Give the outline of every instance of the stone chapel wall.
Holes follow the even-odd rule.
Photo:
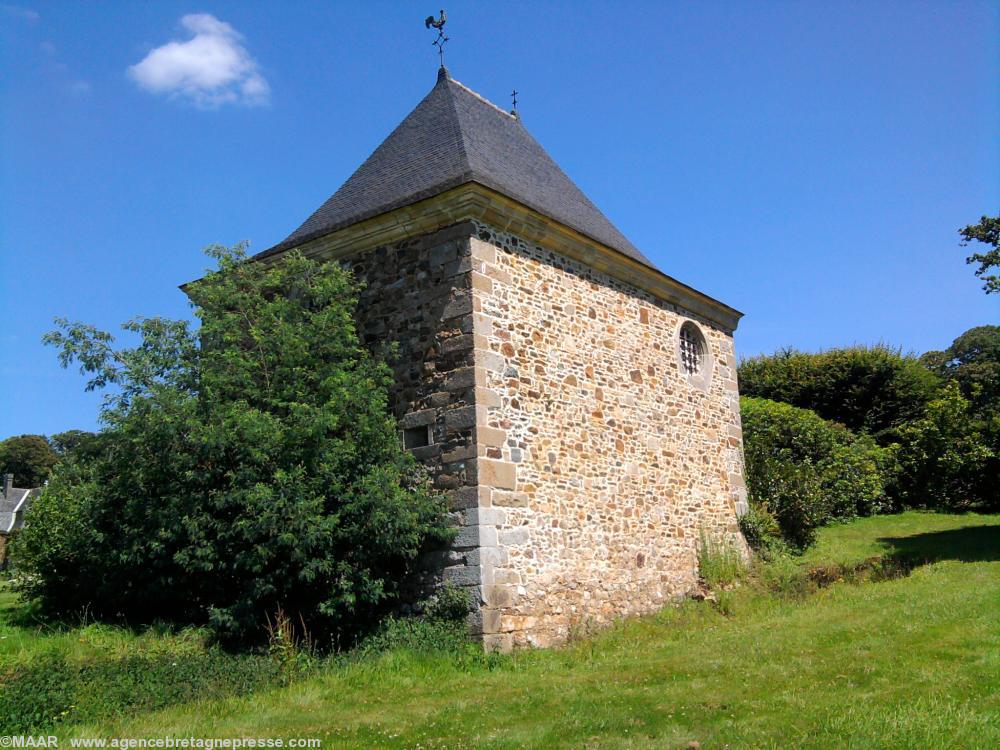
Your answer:
[[[565,640],[572,630],[654,610],[694,587],[697,575],[696,548],[700,531],[743,544],[735,519],[746,503],[733,335],[713,324],[598,271],[478,222],[471,244],[475,363],[489,401],[480,400],[478,432],[483,636],[487,646],[544,645]],[[691,385],[682,373],[677,354],[678,328],[684,320],[695,320],[709,343],[712,373],[706,389]]]
[[[736,527],[737,510],[745,507],[736,367],[732,336],[714,324],[592,268],[478,222],[465,223],[341,260],[366,285],[359,299],[359,334],[372,349],[395,341],[393,409],[402,429],[430,427],[430,444],[412,451],[426,466],[436,487],[447,492],[459,531],[453,548],[426,559],[426,588],[445,580],[468,588],[479,608],[471,624],[489,648],[558,643],[574,629],[604,624],[622,616],[647,613],[691,589],[696,581],[696,546],[700,531],[742,542]],[[707,389],[694,386],[682,376],[677,355],[677,331],[683,320],[695,320],[708,341],[713,365]]]
[[[429,555],[423,562],[425,578],[409,598],[417,600],[443,579],[471,588],[478,599],[481,579],[478,566],[478,527],[466,525],[467,515],[474,521],[478,511],[475,432],[475,372],[473,354],[470,236],[472,225],[468,222],[387,246],[378,247],[340,261],[365,285],[359,296],[358,327],[361,340],[374,351],[391,342],[396,346],[396,356],[390,360],[397,384],[391,393],[391,407],[402,431],[430,429],[428,446],[412,448],[413,455],[426,466],[435,488],[447,492],[455,523],[461,527],[452,549]]]

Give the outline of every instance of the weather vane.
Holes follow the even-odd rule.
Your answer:
[[[447,18],[445,11],[441,9],[439,17],[436,21],[433,16],[428,16],[425,21],[425,29],[435,28],[438,32],[438,36],[432,45],[438,47],[441,68],[444,68],[444,45],[449,39],[443,31]]]

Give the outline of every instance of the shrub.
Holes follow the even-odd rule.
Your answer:
[[[953,509],[1000,507],[1000,411],[995,394],[1000,393],[1000,326],[979,326],[963,333],[946,351],[928,352],[918,360],[885,346],[847,348],[812,354],[788,350],[743,361],[738,374],[744,395],[773,399],[813,411],[822,418],[838,422],[860,435],[853,440],[834,439],[800,420],[794,427],[801,435],[778,460],[811,461],[820,473],[823,498],[829,519],[877,513],[901,506]],[[772,469],[777,476],[769,492],[781,494],[789,508],[797,507],[787,500],[789,494],[804,496],[809,506],[810,488],[802,472]],[[785,530],[790,526],[774,499],[770,506]]]
[[[82,324],[60,323],[62,330],[48,335],[66,365],[77,361],[92,376],[87,388],[115,387],[104,408],[99,452],[87,460],[86,473],[62,477],[57,491],[47,492],[26,517],[26,527],[11,549],[23,592],[54,612],[86,606],[98,617],[124,616],[132,622],[210,623],[218,635],[230,641],[264,640],[267,614],[283,608],[296,623],[301,619],[322,645],[355,637],[397,606],[419,555],[451,538],[442,499],[434,494],[401,444],[388,408],[389,368],[361,346],[353,322],[357,288],[347,271],[293,254],[274,264],[248,262],[241,249],[212,248],[220,268],[187,288],[202,328],[193,332],[184,321],[135,320],[124,326],[142,340],[136,347],[114,351],[112,335]],[[60,501],[72,508],[72,518],[55,507]]]
[[[468,628],[464,623],[453,620],[416,617],[389,617],[383,620],[376,631],[365,639],[353,653],[355,657],[361,658],[392,651],[405,650],[420,653],[449,652],[454,653],[462,652],[469,643]]]
[[[44,490],[35,499],[25,514],[29,524],[11,539],[10,552],[15,568],[15,587],[39,596],[43,600],[58,600],[60,614],[83,611],[89,602],[88,587],[80,584],[85,581],[98,581],[106,566],[100,557],[107,552],[103,544],[103,537],[94,521],[100,510],[98,488],[88,469],[73,462],[63,462],[57,466]]]
[[[834,446],[829,459],[824,465],[822,482],[831,518],[846,519],[858,516],[868,516],[886,512],[892,509],[893,504],[889,496],[889,488],[896,471],[895,449],[880,448],[869,436],[861,435],[848,444],[838,444]]]
[[[845,519],[882,510],[888,505],[886,473],[891,465],[891,452],[878,446],[868,437],[858,437],[842,426],[824,420],[811,411],[764,399],[744,397],[741,401],[747,480],[750,504],[760,516],[744,523],[765,523],[770,515],[780,528],[782,539],[793,547],[801,549],[812,543],[816,528],[835,519]],[[760,532],[762,544],[769,534],[762,528]]]
[[[751,505],[747,511],[739,519],[739,526],[749,546],[757,553],[768,559],[784,551],[786,546],[782,537],[781,527],[764,502],[759,502]]]
[[[906,425],[899,433],[897,492],[908,506],[960,510],[979,505],[991,509],[1000,506],[1000,489],[998,457],[990,447],[988,425],[986,436],[981,430],[982,422],[975,420],[970,412],[970,404],[961,394],[958,383],[951,381],[929,405],[925,416]]]
[[[824,497],[822,493],[817,468],[809,462],[797,464],[777,458],[771,457],[766,459],[747,463],[749,498],[750,506],[762,506],[772,511],[780,529],[783,541],[795,549],[804,549],[814,542],[816,529],[830,520]]]
[[[472,608],[472,600],[467,590],[451,584],[445,584],[425,603],[423,608],[425,617],[432,620],[464,623]]]
[[[871,347],[858,346],[808,354],[789,348],[768,356],[761,356],[743,360],[738,367],[741,394],[782,402],[813,411],[824,419],[842,424],[854,431],[871,433],[882,446],[893,441],[893,431],[907,422],[922,416],[925,406],[935,395],[940,380],[915,358],[890,347],[880,345]]]

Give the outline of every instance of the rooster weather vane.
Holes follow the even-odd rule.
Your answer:
[[[432,45],[438,47],[441,68],[444,67],[444,44],[450,40],[445,34],[443,30],[447,20],[446,12],[442,9],[437,20],[432,16],[428,16],[425,20],[425,29],[435,28],[438,32],[438,36]]]

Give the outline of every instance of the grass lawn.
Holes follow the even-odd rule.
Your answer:
[[[128,657],[140,654],[167,654],[171,656],[203,652],[205,634],[194,629],[169,636],[151,629],[140,633],[125,629],[93,622],[88,623],[85,615],[81,615],[80,622],[69,626],[50,624],[35,616],[6,585],[4,581],[0,580],[0,667],[8,668],[55,656],[63,657],[75,663]]]
[[[119,737],[178,735],[188,736],[319,737],[325,748],[684,748],[694,739],[704,748],[1000,748],[1000,516],[909,513],[825,528],[816,547],[794,563],[800,575],[816,566],[852,565],[877,555],[895,555],[919,563],[903,577],[876,582],[836,583],[804,596],[782,595],[751,584],[726,597],[724,607],[690,601],[560,649],[486,658],[463,654],[396,651],[348,665],[331,665],[291,685],[237,697],[204,699],[86,724],[59,725],[60,735]],[[21,645],[0,641],[0,659],[31,651],[18,627],[0,625],[0,635]],[[70,638],[71,634],[40,635],[40,640]]]

